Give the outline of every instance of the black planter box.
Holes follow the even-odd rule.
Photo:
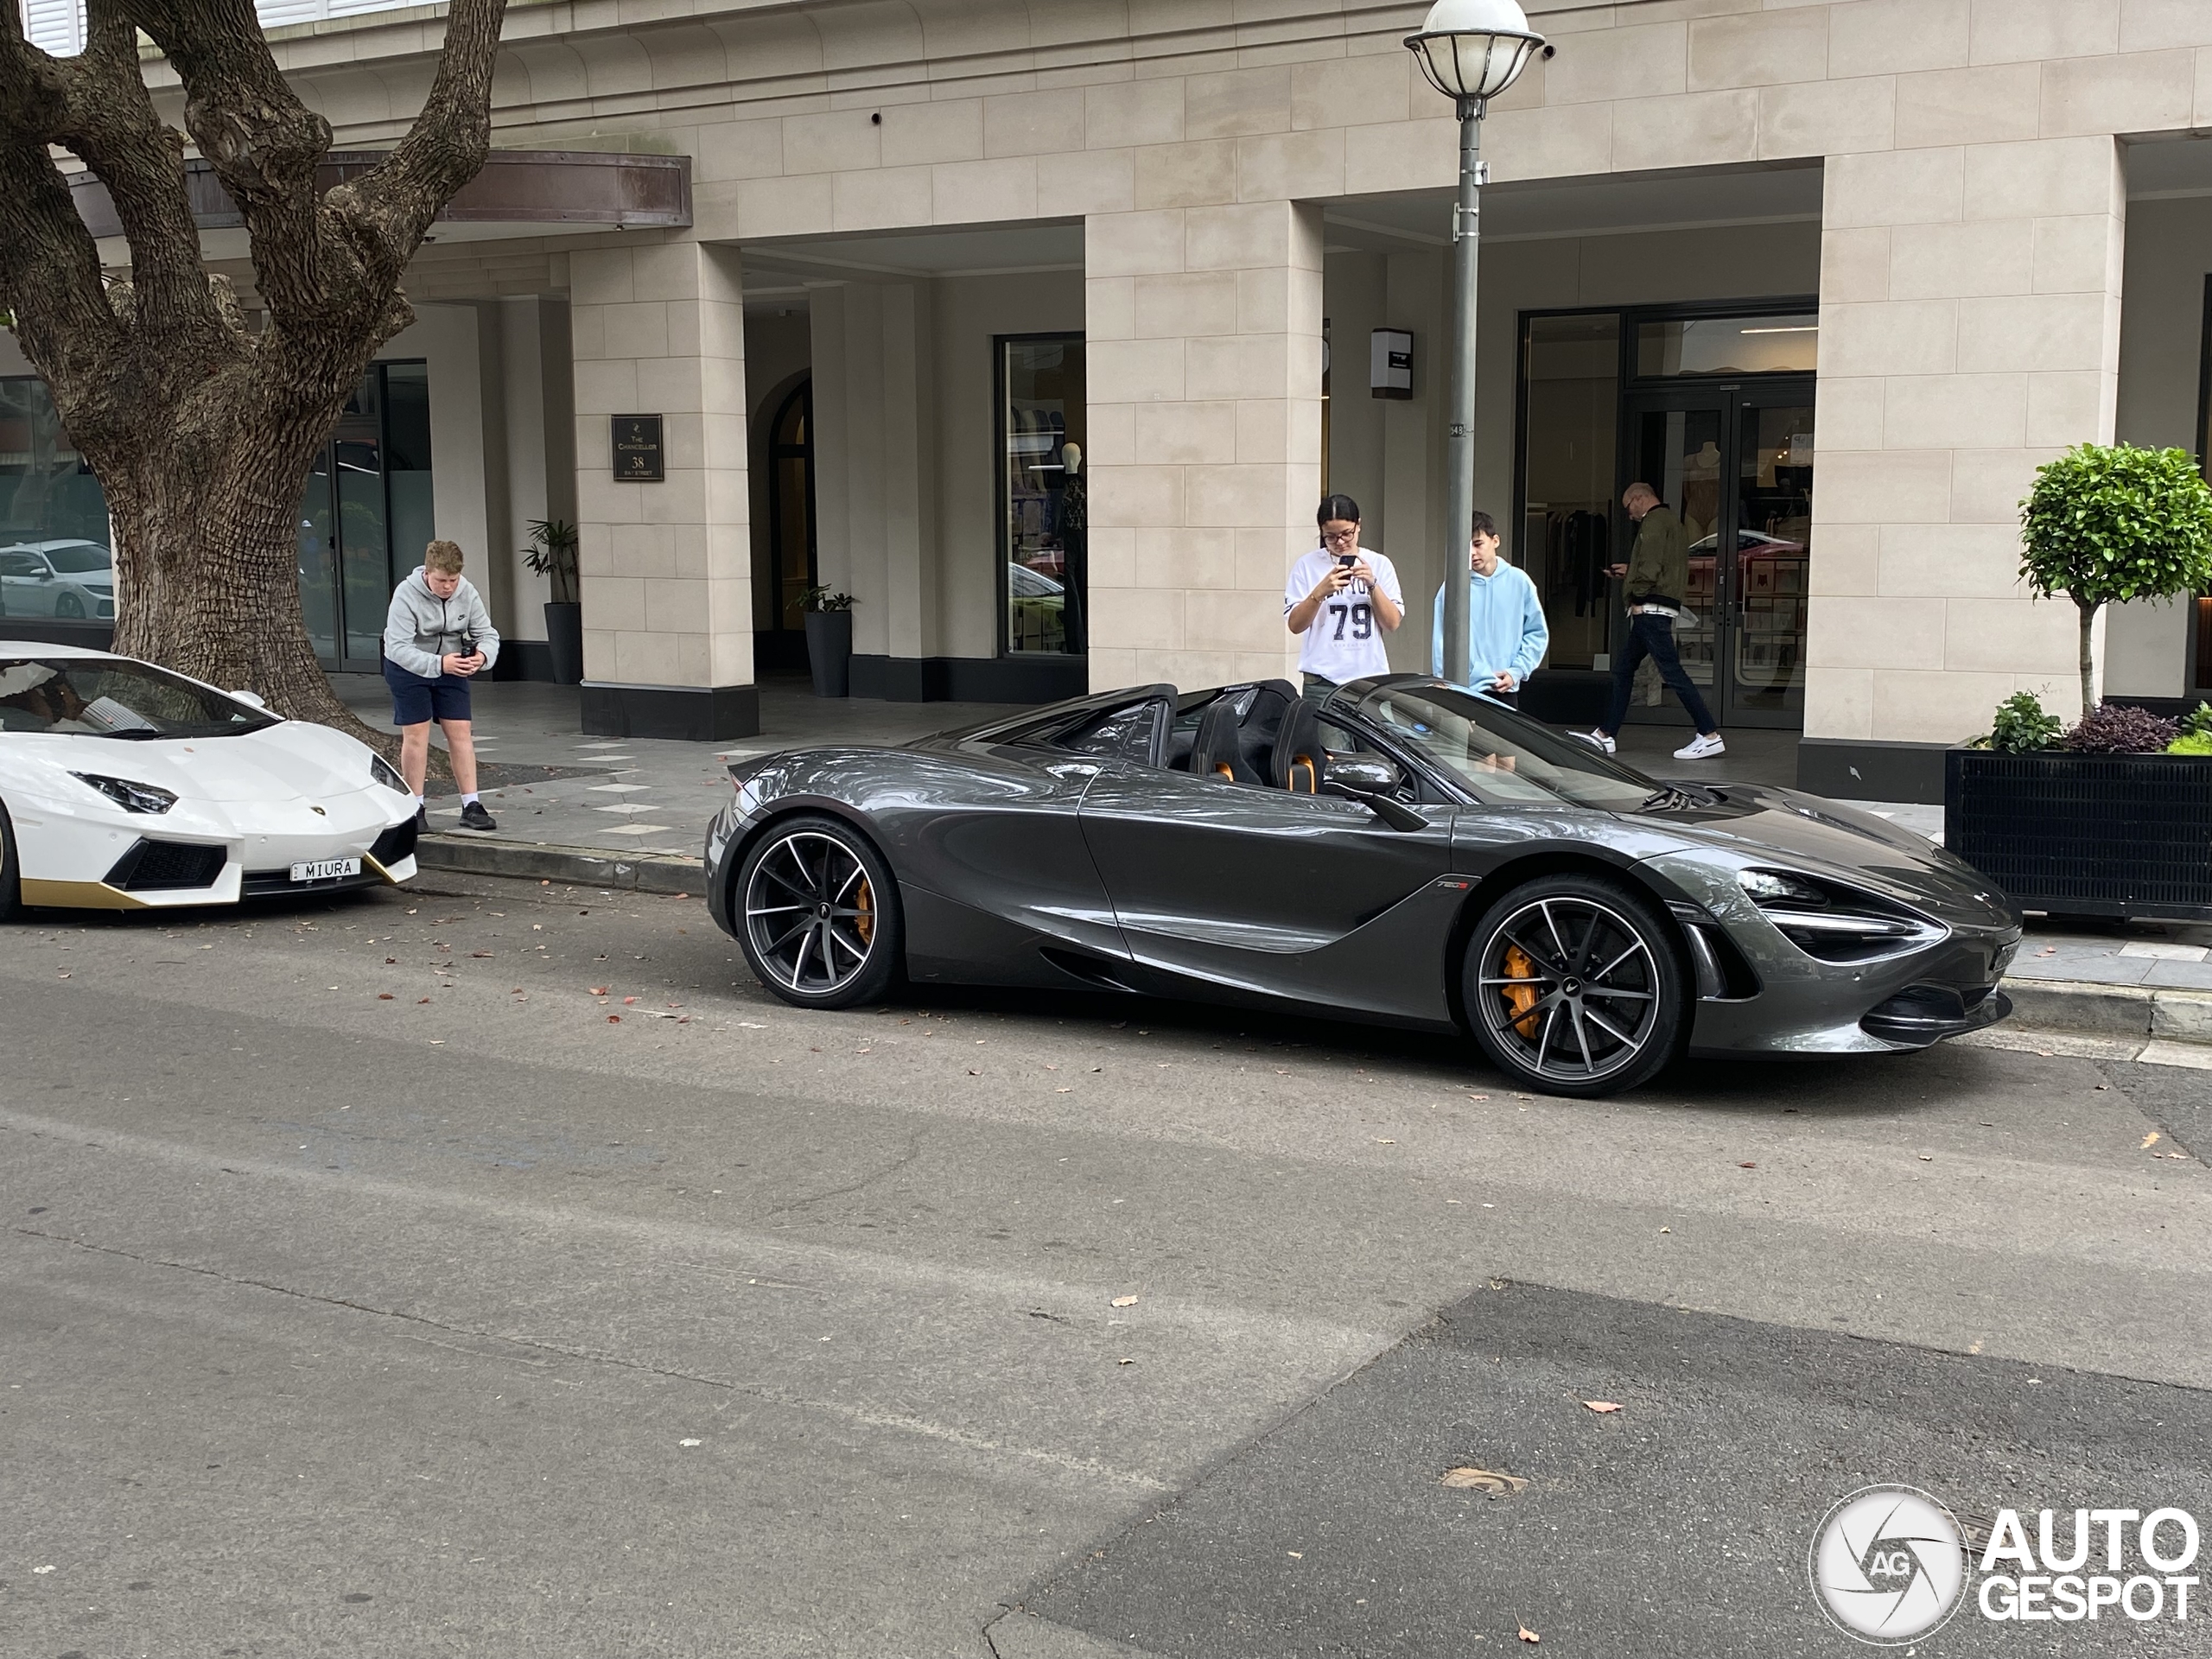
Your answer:
[[[2212,757],[2050,753],[2012,754],[1955,747],[1945,754],[1945,842],[1948,849],[1999,884],[2020,907],[2057,914],[2149,919],[2212,920]]]
[[[813,690],[817,697],[842,698],[849,696],[852,658],[852,613],[849,610],[838,611],[810,611],[804,613],[804,627]]]

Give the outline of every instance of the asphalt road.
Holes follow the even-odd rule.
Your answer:
[[[1901,1367],[1921,1348],[1954,1357],[1983,1417],[2048,1375],[2126,1443],[2105,1465],[2189,1488],[2204,1465],[2151,1455],[2212,1382],[2204,1331],[2212,1181],[2194,1154],[2206,1075],[1986,1048],[1786,1068],[1694,1065],[1624,1101],[1580,1103],[1522,1096],[1450,1042],[1153,1004],[935,993],[879,1012],[802,1015],[767,999],[696,902],[441,878],[445,889],[191,920],[44,918],[0,931],[0,1655],[989,1655],[985,1627],[1033,1601],[1024,1653],[1084,1653],[1141,1604],[1154,1651],[1210,1651],[1219,1609],[1274,1593],[1207,1525],[1148,1565],[1122,1541],[1236,1494],[1245,1524],[1281,1507],[1405,1516],[1354,1475],[1438,1388],[1436,1317],[1499,1285],[1538,1287],[1499,1413],[1528,1414],[1576,1383],[1544,1355],[1636,1325],[1617,1306],[1649,1311],[1694,1363],[1679,1436],[1650,1455],[1684,1479],[1748,1466],[1817,1516],[1854,1471],[1754,1434],[1749,1389],[1777,1342],[1847,1339]],[[1299,1628],[1325,1653],[1494,1651],[1544,1614],[1535,1566],[1439,1603],[1430,1567],[1406,1578],[1421,1606],[1381,1630],[1352,1596],[1318,1598]],[[2006,1468],[2055,1504],[2083,1458],[2024,1429]],[[1945,1443],[1952,1411],[1940,1385],[1900,1396],[1900,1460]],[[1802,1537],[1774,1570],[1777,1629],[1806,1618]],[[1607,1630],[1660,1629],[1668,1597],[1651,1615],[1544,1648],[1611,1656]],[[1701,1650],[1756,1654],[1757,1608]],[[1606,1530],[1561,1512],[1562,1535],[1602,1558]],[[1720,1316],[1695,1343],[1666,1322]]]

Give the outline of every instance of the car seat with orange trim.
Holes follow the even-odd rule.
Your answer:
[[[1236,697],[1224,696],[1207,707],[1201,718],[1187,765],[1192,774],[1229,781],[1257,781],[1248,775],[1239,775],[1243,770],[1239,741],[1240,721]]]
[[[1302,698],[1294,700],[1283,715],[1275,740],[1270,769],[1274,785],[1291,792],[1317,794],[1325,767],[1326,754],[1322,744],[1320,723],[1313,705]]]

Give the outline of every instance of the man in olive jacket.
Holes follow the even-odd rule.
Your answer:
[[[1630,630],[1622,648],[1613,655],[1611,703],[1606,719],[1595,731],[1574,734],[1610,754],[1624,721],[1637,671],[1647,654],[1657,664],[1663,682],[1676,695],[1695,725],[1696,737],[1674,753],[1678,760],[1700,760],[1723,754],[1726,747],[1707,704],[1681,664],[1673,634],[1674,621],[1684,612],[1688,580],[1688,541],[1680,519],[1648,483],[1637,482],[1624,492],[1622,503],[1638,531],[1628,563],[1610,566],[1609,575],[1624,579]]]

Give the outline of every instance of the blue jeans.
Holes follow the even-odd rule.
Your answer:
[[[1691,717],[1700,737],[1719,729],[1698,690],[1680,664],[1673,635],[1673,619],[1666,614],[1645,612],[1630,614],[1629,636],[1622,650],[1614,657],[1610,709],[1600,729],[1608,736],[1617,736],[1624,721],[1637,671],[1647,655],[1657,663],[1663,683],[1675,692]]]

